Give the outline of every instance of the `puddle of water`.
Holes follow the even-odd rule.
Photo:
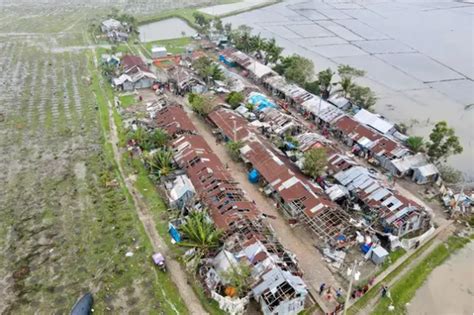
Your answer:
[[[470,242],[467,246],[453,256],[445,263],[434,270],[421,288],[417,291],[413,300],[407,308],[409,315],[425,315],[464,314],[469,315],[474,313],[474,272],[472,266],[474,259],[474,242]]]
[[[183,31],[185,36],[190,36],[195,34],[196,30],[192,28],[182,20],[178,18],[171,18],[168,19],[143,25],[139,27],[140,37],[141,42],[147,42],[161,40],[171,39],[183,37]]]

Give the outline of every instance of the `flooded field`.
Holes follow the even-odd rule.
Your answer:
[[[461,250],[452,257],[445,263],[434,270],[425,283],[417,292],[414,298],[408,307],[409,315],[442,315],[446,314],[469,315],[473,314],[474,310],[474,272],[472,266],[474,259],[474,243],[470,242],[466,247]]]
[[[249,8],[259,6],[265,3],[271,2],[271,0],[245,0],[237,2],[226,4],[217,5],[204,8],[198,10],[204,13],[216,16],[230,14],[228,13],[245,10]]]
[[[160,21],[155,22],[140,26],[139,28],[140,36],[140,40],[143,42],[147,42],[161,40],[172,39],[181,37],[194,35],[197,32],[182,20],[177,18],[171,18]]]
[[[367,76],[359,82],[368,85],[376,92],[379,99],[375,107],[376,111],[397,122],[402,122],[410,126],[410,133],[427,136],[436,121],[445,120],[456,129],[464,147],[464,154],[450,158],[450,163],[474,179],[474,133],[472,129],[474,120],[474,90],[474,5],[462,1],[444,0],[437,1],[411,0],[400,2],[385,0],[350,1],[287,0],[281,3],[223,19],[235,26],[244,24],[252,27],[255,32],[269,38],[274,37],[287,54],[297,53],[313,60],[317,71],[330,67],[336,69],[338,64],[347,64],[367,70]]]

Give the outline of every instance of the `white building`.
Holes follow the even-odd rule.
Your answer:
[[[152,59],[153,57],[153,59],[166,57],[167,55],[167,50],[165,47],[157,46],[156,46],[151,49]]]

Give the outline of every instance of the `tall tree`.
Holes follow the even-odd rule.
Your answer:
[[[217,64],[208,57],[206,56],[202,56],[194,61],[192,65],[195,70],[198,74],[200,76],[208,83],[212,80],[222,80],[224,76],[222,70],[220,69],[218,64]]]
[[[352,67],[348,65],[339,65],[338,68],[338,73],[341,78],[344,77],[351,77],[349,78],[361,77],[365,76],[366,72],[362,70]]]
[[[348,97],[349,94],[351,90],[354,86],[355,85],[352,81],[352,78],[348,77],[341,77],[341,79],[339,82],[340,88],[336,91],[338,92],[342,92],[342,93],[344,97]]]
[[[322,71],[321,71],[317,74],[318,80],[317,80],[319,84],[320,88],[321,95],[324,99],[328,99],[332,86],[332,81],[334,74],[334,72],[329,68],[326,69]]]
[[[446,161],[449,156],[462,153],[463,152],[463,148],[460,143],[459,139],[456,135],[454,129],[449,127],[446,121],[439,121],[435,126],[429,136],[430,140],[427,145],[427,152],[431,159],[431,160],[435,162]]]
[[[347,97],[350,92],[350,90],[356,85],[353,81],[354,78],[363,76],[365,75],[365,71],[354,68],[348,65],[339,65],[338,68],[338,73],[341,79],[339,83],[340,87],[339,92],[343,92],[344,97]]]
[[[312,177],[312,178],[316,178],[320,176],[323,172],[328,163],[326,150],[323,148],[315,148],[309,150],[304,153],[304,158],[303,169],[304,173]]]
[[[265,61],[264,59],[265,64],[271,63],[274,64],[278,61],[280,57],[283,50],[284,49],[276,44],[276,40],[272,37],[271,39],[264,42],[263,45],[263,50],[265,53]]]
[[[307,81],[313,77],[314,73],[314,65],[312,61],[304,57],[294,54],[290,56],[282,58],[280,63],[274,67],[274,70],[281,74],[285,76],[286,79],[299,85],[304,86]]]
[[[356,105],[368,110],[372,109],[372,108],[375,104],[377,99],[375,95],[372,90],[368,87],[364,87],[354,84],[350,87],[349,94],[349,99]]]
[[[231,34],[232,30],[232,24],[230,23],[226,23],[224,26],[224,32],[228,37]]]
[[[209,20],[204,14],[197,11],[193,13],[193,17],[197,25],[201,27],[201,29],[205,29],[205,28],[209,27],[210,22]]]
[[[224,32],[224,28],[222,20],[219,17],[215,17],[213,21],[213,25],[215,29],[218,33],[222,33]]]
[[[213,106],[213,101],[211,98],[202,96],[198,94],[190,93],[188,97],[188,100],[191,105],[193,111],[202,116],[205,116],[209,114],[212,110],[214,105]]]

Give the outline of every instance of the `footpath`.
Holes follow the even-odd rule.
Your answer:
[[[203,315],[208,314],[205,310],[192,288],[188,283],[186,271],[184,271],[179,262],[172,258],[171,252],[166,243],[159,234],[156,229],[154,219],[148,206],[142,199],[141,193],[137,190],[131,177],[127,177],[121,163],[121,150],[118,145],[119,141],[118,131],[113,116],[113,103],[107,99],[108,105],[107,110],[109,118],[109,122],[110,132],[106,133],[106,139],[112,144],[114,158],[121,176],[124,180],[125,185],[132,197],[133,202],[139,218],[155,252],[160,252],[165,256],[167,264],[167,268],[171,279],[177,287],[182,299],[185,303],[190,314]],[[103,88],[103,81],[100,77],[100,84]],[[97,66],[97,61],[95,57],[94,61]],[[170,301],[170,307],[174,307]],[[177,310],[174,311],[178,314]]]

